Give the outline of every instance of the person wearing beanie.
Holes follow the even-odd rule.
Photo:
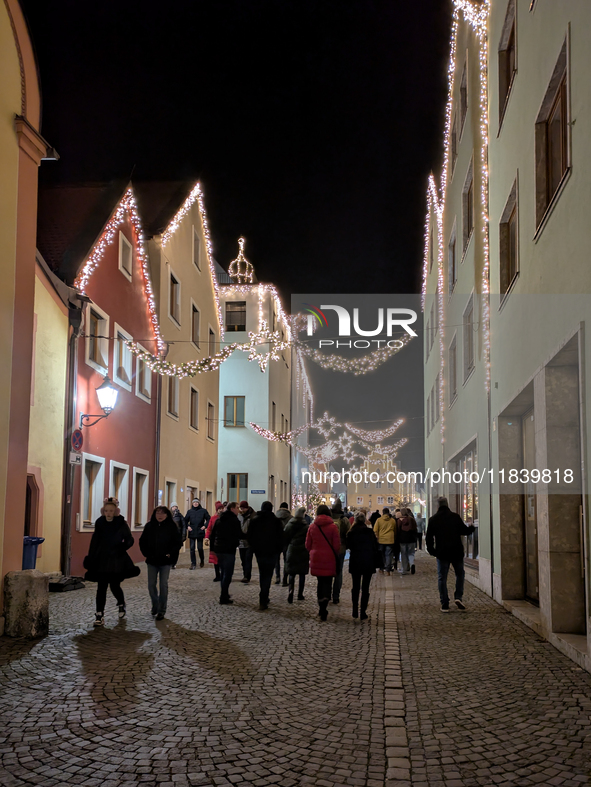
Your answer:
[[[250,582],[252,573],[253,551],[247,539],[248,530],[251,519],[255,512],[246,500],[242,500],[239,505],[239,512],[238,517],[240,521],[242,532],[244,536],[240,541],[239,546],[239,551],[243,572],[243,577],[241,582],[246,584]]]
[[[192,505],[185,517],[185,523],[187,527],[187,531],[190,541],[191,570],[196,569],[196,547],[199,554],[200,560],[200,567],[204,567],[204,551],[203,546],[207,525],[210,519],[210,515],[208,511],[202,507],[198,498],[193,498]]]
[[[309,571],[309,555],[305,545],[306,537],[309,525],[305,518],[306,508],[302,506],[297,509],[293,518],[289,520],[284,531],[285,544],[287,545],[285,561],[285,569],[288,576],[288,603],[293,604],[295,581],[296,574],[299,578],[298,600],[304,600],[305,578]]]
[[[284,546],[284,533],[282,523],[273,513],[273,504],[269,501],[265,501],[261,507],[261,511],[257,512],[251,519],[248,530],[248,541],[257,559],[259,570],[260,593],[259,598],[259,608],[262,612],[269,607],[269,593],[275,565]]]
[[[236,502],[229,502],[226,509],[217,518],[210,532],[211,546],[215,551],[220,573],[220,604],[225,605],[234,603],[229,594],[229,589],[235,565],[236,551],[242,535],[242,531],[238,517],[238,506]]]
[[[316,511],[316,517],[313,523],[309,526],[305,541],[305,546],[310,555],[310,573],[317,578],[317,596],[321,621],[326,621],[328,616],[328,605],[331,598],[333,579],[336,575],[338,556],[341,544],[339,531],[330,515],[330,509],[325,505],[319,505]]]

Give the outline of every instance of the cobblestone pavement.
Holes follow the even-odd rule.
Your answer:
[[[393,576],[406,704],[406,723],[411,759],[412,786],[468,787],[474,785],[557,785],[575,787],[591,784],[591,676],[467,582],[465,594],[466,612],[452,610],[449,615],[440,613],[435,561],[423,553],[418,559],[416,576]],[[448,583],[453,597],[453,568]]]
[[[185,554],[178,569],[171,573],[168,615],[162,623],[152,620],[145,573],[124,583],[128,610],[127,620],[117,623],[115,600],[109,596],[104,629],[93,630],[95,584],[83,590],[51,595],[51,630],[48,638],[30,643],[0,638],[0,784],[4,787],[36,784],[45,787],[116,787],[143,784],[176,787],[183,785],[291,785],[383,787],[386,776],[384,717],[384,645],[383,602],[386,577],[377,577],[372,584],[368,623],[352,620],[347,576],[340,606],[330,606],[328,623],[318,621],[314,579],[306,589],[306,601],[287,605],[287,589],[273,585],[269,611],[258,612],[258,584],[232,583],[233,606],[219,606],[219,583],[212,583],[213,567],[189,571]]]

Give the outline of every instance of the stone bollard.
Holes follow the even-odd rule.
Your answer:
[[[8,572],[5,577],[4,598],[5,629],[4,634],[11,637],[37,638],[47,635],[49,630],[49,580],[47,575],[35,569]]]

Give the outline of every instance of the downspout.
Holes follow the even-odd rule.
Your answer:
[[[66,576],[70,576],[71,556],[71,538],[73,494],[76,468],[70,461],[71,441],[72,432],[76,428],[78,355],[78,339],[80,335],[82,322],[82,308],[69,303],[69,318],[70,336],[68,346],[68,370],[66,400],[66,427],[64,441],[64,472],[63,495],[64,503],[62,511],[61,544],[61,556],[60,563],[62,574]]]

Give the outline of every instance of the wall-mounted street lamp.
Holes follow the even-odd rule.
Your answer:
[[[80,429],[84,426],[89,427],[95,425],[98,421],[107,418],[114,408],[118,397],[118,391],[113,385],[108,375],[105,375],[103,382],[96,390],[98,400],[100,406],[103,411],[103,415],[80,414]],[[96,419],[90,423],[89,419]]]

